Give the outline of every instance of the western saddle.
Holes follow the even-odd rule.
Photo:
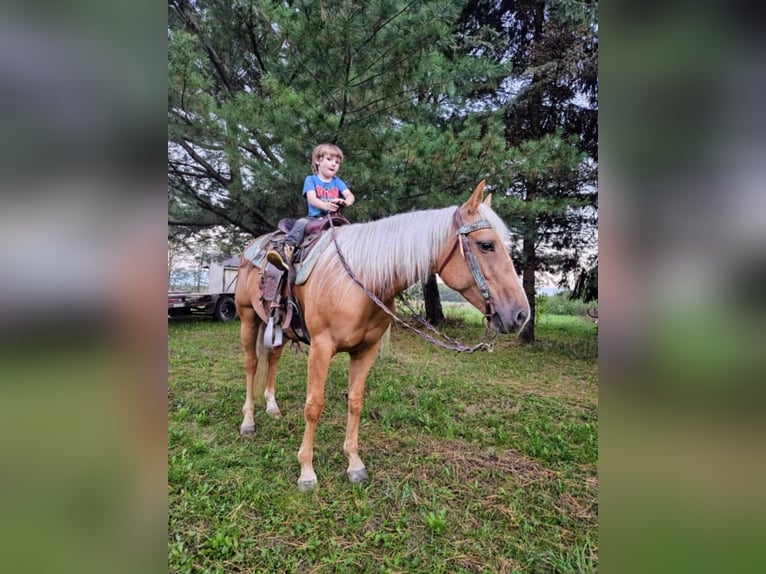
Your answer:
[[[297,271],[309,258],[323,232],[330,228],[350,224],[345,217],[336,212],[319,218],[311,219],[307,225],[302,243],[296,247],[292,260],[288,262],[288,271],[282,271],[264,259],[264,264],[261,276],[261,300],[268,317],[264,338],[266,349],[277,348],[283,344],[283,329],[291,328],[299,341],[310,344],[310,337],[305,325],[301,308],[293,293]],[[291,229],[296,219],[284,218],[278,222],[278,231],[274,232],[269,243],[265,246],[266,251],[284,239]]]

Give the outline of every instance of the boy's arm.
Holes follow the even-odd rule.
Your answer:
[[[350,189],[346,188],[341,194],[343,197],[344,201],[343,205],[347,207],[351,206],[355,201],[355,198],[353,194]]]
[[[325,212],[335,212],[340,208],[336,203],[326,202],[318,198],[316,194],[316,191],[312,189],[306,193],[306,197],[309,204]]]
[[[310,189],[306,194],[307,202],[311,205],[326,212],[328,204],[318,198],[314,189]]]

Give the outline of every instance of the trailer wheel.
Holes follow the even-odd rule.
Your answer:
[[[233,298],[229,297],[220,297],[214,310],[213,317],[216,321],[223,322],[227,322],[236,319],[237,315],[236,307]]]

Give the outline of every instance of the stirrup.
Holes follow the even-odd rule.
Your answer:
[[[277,320],[276,322],[273,314],[269,317],[264,334],[264,345],[266,349],[274,349],[280,347],[283,343],[283,335],[281,326]]]

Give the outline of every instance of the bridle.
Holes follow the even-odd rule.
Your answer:
[[[475,282],[485,302],[485,307],[484,318],[488,324],[494,313],[493,304],[491,298],[487,281],[476,259],[471,250],[467,236],[474,231],[481,229],[492,228],[491,223],[487,220],[481,220],[463,225],[459,206],[454,213],[453,220],[456,231],[455,233],[456,237],[455,243],[447,256],[438,268],[437,273],[441,274],[442,271],[451,259],[459,246],[461,254],[465,260],[471,272]]]

